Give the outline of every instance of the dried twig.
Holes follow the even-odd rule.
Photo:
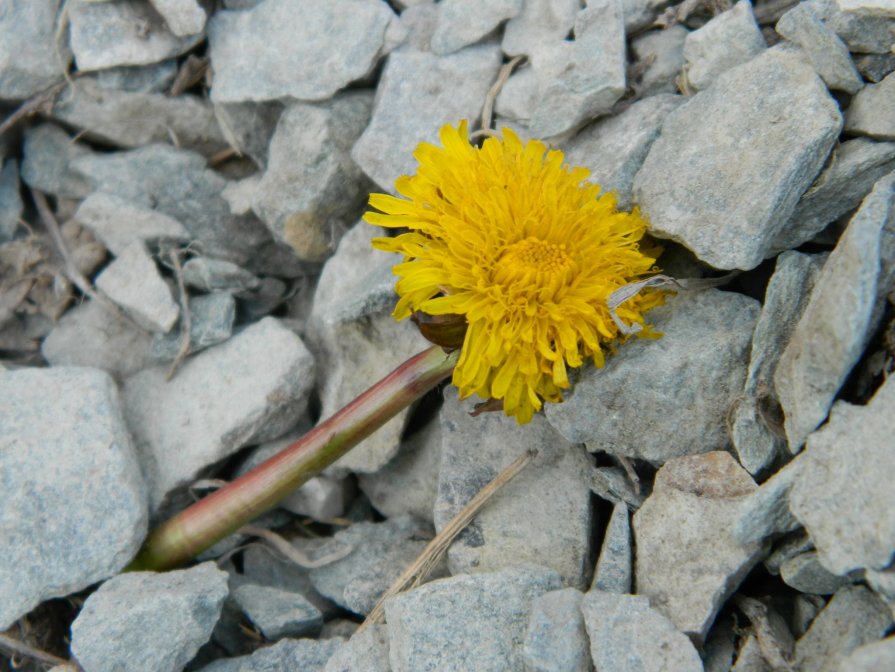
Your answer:
[[[183,93],[197,84],[204,78],[210,62],[208,58],[200,58],[191,53],[180,67],[168,94],[171,97],[175,97]]]
[[[481,124],[482,130],[476,133],[483,135],[487,135],[484,131],[491,128],[493,113],[493,107],[497,96],[507,81],[515,67],[521,63],[526,57],[523,54],[515,57],[507,63],[502,66],[497,79],[486,95],[481,118]],[[473,137],[477,136],[474,132]]]
[[[444,553],[456,537],[471,521],[490,498],[513,478],[537,456],[537,450],[529,450],[511,463],[496,477],[481,489],[465,507],[449,521],[447,525],[433,538],[420,555],[395,581],[379,600],[358,630],[362,630],[369,625],[382,621],[384,614],[384,601],[408,588],[420,585],[435,567]]]
[[[347,545],[342,548],[315,559],[294,546],[282,536],[268,529],[252,526],[245,526],[239,529],[239,533],[258,537],[263,539],[289,560],[299,566],[308,569],[320,568],[342,559],[355,550],[353,546]]]
[[[181,312],[181,327],[180,342],[178,350],[166,375],[166,381],[170,381],[175,374],[178,367],[189,352],[191,344],[191,313],[189,307],[189,296],[185,286],[180,258],[180,251],[175,248],[171,248],[169,254],[178,290]]]
[[[52,109],[56,96],[68,85],[67,81],[63,79],[49,87],[40,93],[32,97],[20,105],[19,108],[6,118],[0,125],[0,138],[17,123],[26,118],[38,114],[48,114]]]
[[[629,459],[622,455],[616,455],[616,459],[623,468],[631,484],[633,490],[636,495],[641,494],[641,486],[640,479]]]
[[[0,648],[10,652],[15,655],[23,656],[40,662],[55,666],[59,665],[66,666],[77,671],[81,669],[72,661],[67,660],[31,646],[21,641],[7,635],[0,633]]]

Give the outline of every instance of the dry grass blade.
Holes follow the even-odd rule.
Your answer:
[[[3,649],[15,655],[29,658],[49,665],[58,666],[65,666],[69,669],[76,670],[81,670],[74,662],[61,658],[49,653],[33,647],[21,641],[0,632],[0,649]]]
[[[512,479],[536,457],[537,450],[529,450],[511,463],[497,476],[480,490],[466,506],[451,519],[441,532],[434,537],[416,560],[406,569],[383,595],[368,615],[358,630],[362,630],[369,625],[382,621],[384,613],[383,605],[386,600],[410,587],[414,587],[420,584],[437,564],[444,553],[456,537],[471,521],[490,498]]]
[[[479,133],[486,135],[488,134],[483,132],[491,128],[493,113],[493,107],[497,96],[511,75],[514,68],[522,62],[526,57],[522,55],[515,57],[507,63],[502,66],[496,81],[489,90],[486,96],[483,108],[481,120],[481,125],[482,129]]]
[[[291,544],[288,540],[278,534],[267,529],[253,526],[245,526],[238,531],[244,534],[258,537],[266,541],[290,561],[306,569],[314,569],[326,566],[345,557],[355,550],[353,546],[347,546],[319,558],[313,559],[305,553]]]
[[[166,381],[170,381],[175,374],[180,364],[189,352],[191,344],[191,334],[192,318],[189,306],[189,297],[184,282],[180,257],[180,253],[175,247],[168,251],[177,285],[181,309],[181,327],[180,342],[178,350],[166,375]]]

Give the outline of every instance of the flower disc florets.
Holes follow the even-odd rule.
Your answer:
[[[395,266],[399,299],[393,315],[400,320],[418,311],[431,315],[464,315],[468,326],[453,380],[463,398],[474,394],[503,401],[504,412],[524,424],[545,401],[562,402],[561,390],[568,387],[567,367],[579,367],[590,357],[598,367],[603,366],[603,351],[622,337],[605,301],[613,291],[653,271],[658,249],[643,251],[639,245],[647,225],[636,209],[631,213],[617,212],[615,196],[586,181],[589,170],[564,166],[562,151],[550,151],[539,141],[522,142],[510,129],[502,129],[503,140],[488,138],[479,149],[469,143],[465,121],[456,128],[444,126],[440,133],[443,148],[423,142],[414,154],[420,165],[415,175],[400,177],[395,186],[402,198],[374,193],[369,203],[381,213],[368,212],[364,219],[373,225],[410,230],[393,238],[378,238],[372,242],[377,249],[404,254],[404,262]],[[650,289],[627,302],[616,311],[625,322],[643,324],[643,312],[663,302],[663,293]],[[648,327],[638,335],[652,335]]]

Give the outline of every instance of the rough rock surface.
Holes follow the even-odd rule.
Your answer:
[[[323,621],[320,611],[300,594],[268,586],[262,586],[246,583],[234,589],[233,598],[249,619],[261,632],[265,638],[271,641],[284,637],[313,637],[318,634]]]
[[[259,649],[250,655],[216,661],[201,668],[198,672],[272,672],[276,670],[300,670],[304,672],[323,672],[328,661],[343,644],[341,636],[335,638],[320,640],[284,638],[274,644]]]
[[[852,134],[866,135],[880,140],[895,140],[895,125],[889,113],[895,103],[895,72],[887,76],[877,84],[868,85],[855,96],[847,111],[845,119],[845,131]]]
[[[40,92],[61,79],[71,57],[71,53],[64,39],[57,42],[56,29],[58,0],[32,0],[26,3],[14,2],[5,4],[0,19],[0,100],[26,99]]]
[[[373,624],[367,627],[362,631],[355,634],[336,650],[325,666],[324,672],[391,672],[389,661],[389,645],[388,628],[384,625]]]
[[[534,672],[589,672],[592,668],[590,657],[589,644],[581,608],[583,594],[575,588],[566,588],[561,590],[547,592],[532,601],[532,611],[525,639],[523,653],[525,669]]]
[[[632,593],[632,561],[633,551],[628,507],[624,502],[619,502],[614,505],[612,513],[608,523],[594,574],[591,590],[623,594]]]
[[[431,40],[431,51],[439,55],[446,55],[478,41],[492,31],[498,24],[519,14],[522,8],[523,0],[492,0],[488,2],[481,2],[477,0],[444,0],[438,4],[437,21]]]

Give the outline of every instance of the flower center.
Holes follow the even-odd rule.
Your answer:
[[[560,274],[567,270],[572,264],[572,258],[566,253],[566,244],[551,244],[532,237],[507,246],[501,254],[497,263],[497,279],[509,277],[515,279],[533,272],[537,274],[554,275]]]

